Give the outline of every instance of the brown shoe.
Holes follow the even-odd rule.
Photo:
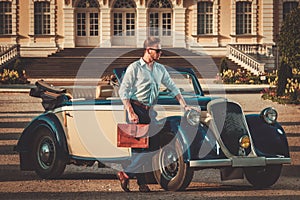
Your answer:
[[[120,181],[122,189],[126,192],[130,192],[129,185],[129,179],[128,175],[124,172],[120,171],[122,172],[118,172],[117,175]]]
[[[149,187],[145,184],[141,184],[143,185],[139,185],[139,191],[142,192],[150,192],[151,191]]]

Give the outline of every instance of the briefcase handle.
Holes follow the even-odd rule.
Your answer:
[[[136,124],[133,123],[129,124],[118,124],[118,128],[122,130],[125,133],[131,136],[132,137],[137,138],[148,137],[149,125],[150,124]]]

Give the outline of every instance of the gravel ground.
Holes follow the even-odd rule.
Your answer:
[[[196,172],[193,181],[187,190],[183,192],[170,192],[164,191],[157,185],[149,185],[153,192],[147,194],[143,194],[138,192],[127,193],[123,192],[115,175],[115,171],[111,169],[97,169],[95,165],[91,168],[68,166],[62,178],[58,180],[42,180],[37,177],[34,172],[22,172],[19,168],[19,156],[11,150],[17,142],[18,137],[28,122],[43,111],[40,100],[35,98],[31,98],[25,93],[0,93],[0,199],[116,199],[195,199],[264,199],[268,198],[277,199],[300,199],[300,174],[299,170],[300,162],[299,155],[300,143],[300,106],[292,105],[282,105],[269,101],[261,100],[260,94],[227,94],[227,98],[231,99],[240,103],[243,108],[245,113],[256,113],[269,106],[276,108],[279,114],[279,119],[287,133],[290,146],[293,165],[284,172],[287,176],[282,176],[276,184],[271,188],[263,190],[256,190],[250,187],[246,181],[237,181],[221,182],[219,175],[217,170],[205,170]],[[138,191],[135,181],[131,181],[131,187],[134,191]]]

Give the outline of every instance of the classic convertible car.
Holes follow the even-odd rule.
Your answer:
[[[246,177],[251,185],[261,188],[271,186],[278,180],[283,165],[291,162],[286,134],[281,126],[277,121],[277,111],[270,107],[264,109],[258,114],[244,114],[241,106],[237,103],[222,97],[213,97],[205,96],[199,82],[192,69],[170,69],[169,73],[181,91],[187,103],[195,107],[201,108],[201,112],[193,110],[184,112],[168,90],[162,87],[156,104],[153,108],[155,119],[150,126],[156,132],[148,137],[156,137],[158,142],[148,166],[152,166],[149,173],[163,189],[176,191],[185,189],[191,181],[195,170],[210,168],[220,169],[222,179],[226,180]],[[42,81],[38,81],[35,88],[31,90],[30,95],[41,98],[45,112],[34,119],[24,130],[15,149],[19,152],[21,170],[33,170],[42,178],[49,179],[58,178],[64,171],[67,164],[83,165],[91,165],[98,163],[98,167],[110,167],[117,163],[130,162],[133,147],[122,147],[118,146],[117,126],[128,122],[124,107],[117,93],[118,84],[113,85],[101,85],[94,88],[92,95],[84,95],[87,90],[73,88],[71,96],[65,89],[51,87]],[[125,69],[117,68],[114,72],[120,84]]]

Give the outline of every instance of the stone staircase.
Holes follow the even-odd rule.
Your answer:
[[[0,45],[0,67],[4,67],[7,66],[14,61],[20,56],[19,45]]]
[[[59,52],[46,58],[22,58],[22,60],[25,64],[27,77],[35,79],[40,78],[50,78],[71,79],[76,77],[79,78],[98,78],[112,73],[112,69],[115,68],[128,66],[132,62],[140,58],[143,53],[143,49],[125,48],[70,48]],[[183,48],[166,48],[163,52],[162,56],[159,62],[165,65],[173,67],[193,67],[198,77],[201,78],[214,78],[218,71],[216,63],[219,63],[220,58],[214,58],[197,54]]]
[[[273,69],[274,69],[274,57],[272,54],[272,47],[264,45],[256,44],[250,45],[252,44],[240,44],[238,45],[227,45],[227,50],[226,57],[233,62],[237,64],[242,68],[245,69],[253,74],[257,76],[263,75],[264,73]]]

